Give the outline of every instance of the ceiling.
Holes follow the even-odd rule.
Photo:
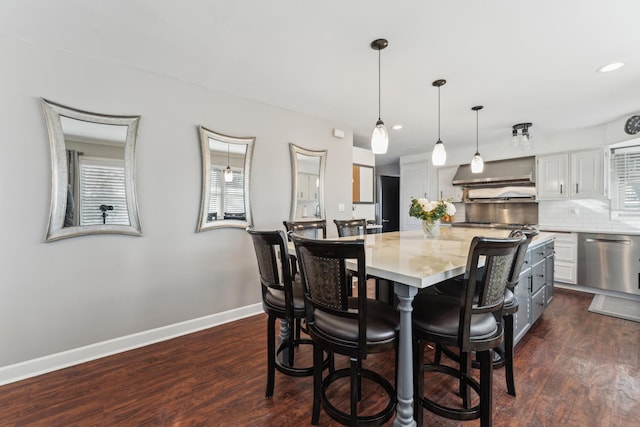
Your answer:
[[[437,89],[431,85],[436,78],[448,80],[441,90],[441,138],[449,149],[475,145],[476,116],[471,106],[484,105],[478,116],[480,141],[508,140],[512,124],[532,121],[531,134],[540,136],[602,124],[640,110],[639,0],[563,0],[460,0],[453,2],[422,0],[403,1],[331,0],[316,2],[293,0],[191,0],[185,3],[166,0],[114,0],[99,2],[80,0],[3,0],[0,6],[0,35],[156,74],[336,122],[340,126],[354,129],[354,145],[366,147],[378,116],[378,53],[369,47],[372,40],[386,37],[390,46],[381,52],[381,115],[386,125],[403,124],[401,131],[390,131],[389,153],[376,156],[376,164],[395,162],[399,156],[430,151],[437,138]],[[597,67],[619,60],[627,65],[612,73],[596,73]]]

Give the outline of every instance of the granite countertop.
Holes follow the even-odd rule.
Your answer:
[[[434,238],[426,238],[421,230],[384,233],[367,235],[365,245],[367,264],[367,272],[372,275],[418,287],[426,287],[463,273],[465,269],[470,243],[474,236],[501,237],[507,237],[511,230],[489,229],[478,229],[462,227],[441,227],[439,235]],[[534,247],[553,239],[554,234],[549,232],[542,232],[533,240]]]

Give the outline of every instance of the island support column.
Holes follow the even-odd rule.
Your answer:
[[[412,323],[412,302],[418,291],[418,288],[395,282],[394,285],[394,291],[399,301],[398,308],[400,315],[400,330],[398,354],[398,366],[396,391],[397,395],[397,400],[396,417],[394,421],[394,427],[406,426],[415,427],[416,423],[413,417],[413,378]]]

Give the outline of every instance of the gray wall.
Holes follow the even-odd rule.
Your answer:
[[[352,134],[349,129],[344,139],[332,138],[333,127],[346,128],[345,123],[329,123],[275,107],[233,97],[149,73],[0,37],[0,51],[7,66],[2,67],[3,89],[0,98],[0,191],[3,201],[0,217],[0,368],[79,347],[258,303],[260,299],[255,258],[248,235],[241,229],[226,229],[195,233],[200,204],[201,164],[197,124],[225,134],[256,137],[251,195],[256,228],[281,228],[290,211],[291,176],[289,142],[314,150],[327,149],[326,200],[328,222],[337,216],[338,203],[351,204],[351,183]],[[39,96],[78,109],[99,113],[141,116],[137,146],[136,178],[143,237],[109,235],[87,236],[43,244],[48,219],[51,183],[48,138],[39,101]]]

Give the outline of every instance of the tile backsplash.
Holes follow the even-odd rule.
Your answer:
[[[640,217],[621,217],[612,219],[610,211],[610,201],[606,199],[572,199],[574,200],[540,201],[538,215],[540,228],[555,228],[576,231],[629,232],[640,233]]]

